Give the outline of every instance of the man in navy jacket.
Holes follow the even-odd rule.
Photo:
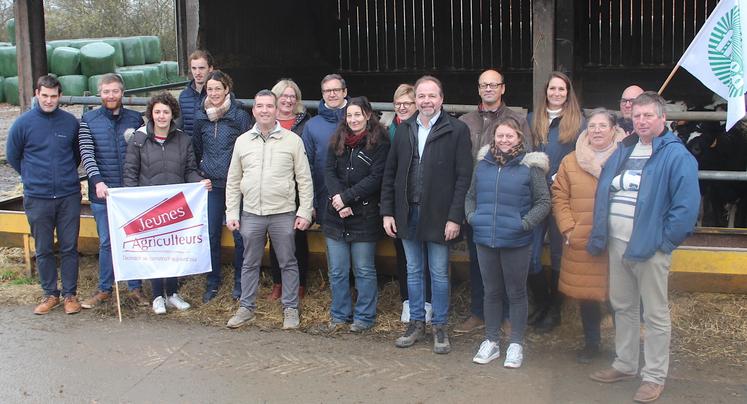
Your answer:
[[[657,400],[663,390],[668,371],[671,324],[668,303],[668,279],[672,251],[692,233],[698,215],[700,199],[696,161],[679,139],[665,128],[664,100],[654,92],[644,92],[633,101],[632,116],[635,133],[627,137],[607,161],[600,176],[595,200],[593,226],[586,249],[593,255],[609,252],[610,301],[615,313],[615,341],[616,357],[611,367],[594,373],[590,376],[593,380],[608,383],[634,378],[638,375],[639,356],[640,316],[639,305],[642,300],[644,308],[644,354],[645,364],[641,371],[642,383],[634,397],[636,402],[649,402]]]
[[[77,244],[80,221],[80,185],[77,169],[80,162],[78,150],[78,122],[75,116],[58,108],[62,89],[58,80],[54,76],[47,75],[39,78],[36,84],[35,95],[38,102],[32,109],[22,114],[10,128],[6,147],[7,161],[20,174],[24,188],[24,207],[35,244],[35,253],[41,286],[44,292],[44,299],[34,310],[35,314],[44,315],[60,304],[60,291],[58,287],[56,261],[53,249],[56,228],[61,258],[60,269],[65,312],[72,315],[82,309],[77,298],[78,260]]]
[[[81,302],[83,308],[92,308],[110,298],[114,279],[111,248],[109,234],[106,199],[109,187],[123,187],[123,170],[127,144],[127,137],[143,125],[143,119],[139,112],[124,108],[122,102],[124,83],[120,76],[113,74],[106,74],[100,80],[98,89],[102,102],[102,107],[85,113],[81,120],[79,132],[80,155],[88,177],[88,186],[90,205],[96,222],[99,239],[99,287],[94,296]],[[144,296],[139,279],[128,282],[132,300],[138,305],[148,306],[151,302]]]
[[[214,60],[211,54],[205,50],[197,50],[190,54],[189,61],[190,69],[193,79],[179,95],[179,102],[181,114],[181,124],[183,132],[192,137],[195,120],[195,116],[202,106],[206,95],[206,91],[205,86],[208,74],[214,70]]]

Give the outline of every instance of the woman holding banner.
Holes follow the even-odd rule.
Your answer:
[[[203,182],[209,191],[212,187],[211,180],[202,178],[198,173],[196,161],[191,139],[175,126],[174,120],[179,116],[179,107],[175,98],[167,92],[163,92],[149,99],[146,111],[147,124],[136,131],[128,145],[125,162],[123,183],[125,187],[163,185],[190,182]],[[167,305],[184,311],[192,307],[177,294],[177,277],[151,279],[153,298],[153,311],[157,314],[165,314]]]

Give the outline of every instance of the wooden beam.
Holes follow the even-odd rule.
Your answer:
[[[14,0],[16,32],[16,44],[19,90],[19,99],[22,112],[30,109],[36,80],[48,72],[46,54],[44,11],[42,0]]]
[[[535,0],[532,5],[533,9],[532,23],[533,29],[532,35],[533,51],[533,91],[535,95],[533,110],[538,111],[543,108],[544,96],[538,92],[543,88],[549,75],[554,69],[555,21],[555,0]]]

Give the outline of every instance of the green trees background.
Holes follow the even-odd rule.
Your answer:
[[[176,60],[176,32],[173,0],[45,0],[46,40],[106,37],[118,37],[148,35],[154,35],[160,37],[164,60]],[[13,0],[0,0],[0,22],[4,28],[8,19],[13,18]]]

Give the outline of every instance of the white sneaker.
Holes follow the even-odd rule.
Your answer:
[[[169,296],[166,302],[168,307],[172,307],[182,311],[189,309],[191,305],[185,301],[176,293],[172,294],[174,295]]]
[[[402,304],[401,322],[404,323],[409,323],[410,317],[409,300],[405,300]]]
[[[159,296],[154,299],[152,304],[152,308],[155,314],[166,314],[166,302],[163,296]]]
[[[522,345],[515,343],[511,343],[508,348],[506,354],[506,358],[504,362],[504,367],[513,369],[521,367],[523,359],[523,349]]]
[[[297,308],[288,307],[284,309],[283,313],[284,315],[283,330],[293,329],[298,329],[300,325],[299,312]]]
[[[500,357],[500,352],[498,343],[486,339],[486,340],[482,342],[478,351],[474,357],[473,360],[474,363],[482,364],[486,364]]]
[[[426,324],[431,324],[431,322],[433,315],[433,311],[432,304],[426,301],[425,306],[425,320]]]

